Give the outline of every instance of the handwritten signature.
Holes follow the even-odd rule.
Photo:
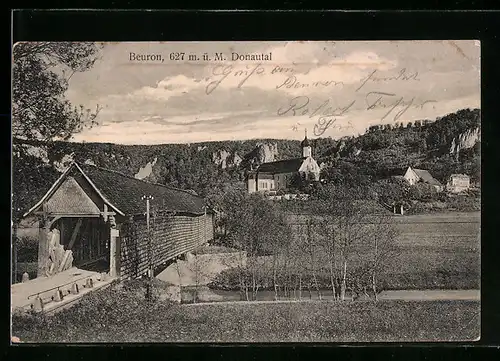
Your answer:
[[[373,92],[368,92],[365,97],[365,101],[367,106],[366,110],[370,110],[378,108],[389,108],[388,112],[383,115],[381,119],[382,120],[386,119],[390,114],[394,114],[393,121],[396,121],[411,107],[423,109],[424,105],[431,103],[436,103],[436,100],[425,100],[420,102],[416,102],[415,96],[408,100],[405,100],[404,97],[398,96],[396,94],[376,91]],[[400,111],[395,111],[397,107],[403,107]]]
[[[336,107],[331,105],[329,99],[315,106],[311,106],[311,99],[307,96],[298,96],[291,99],[287,105],[278,109],[277,116],[308,116],[309,118],[318,117],[317,122],[314,127],[314,136],[320,136],[325,133],[328,129],[333,128],[341,130],[344,129],[353,129],[351,121],[347,119],[347,125],[341,125],[337,123],[338,117],[345,115],[351,110],[356,103],[356,100],[347,101],[346,105]],[[389,109],[380,119],[383,120],[387,118],[392,114],[393,116],[393,121],[397,121],[410,107],[423,109],[426,104],[437,102],[432,100],[417,101],[415,97],[408,99],[393,93],[374,91],[366,94],[365,99],[366,107],[362,107],[368,111],[381,108]]]
[[[278,116],[290,115],[292,116],[301,115],[303,116],[308,115],[309,118],[319,116],[314,128],[314,135],[319,136],[325,133],[326,130],[332,127],[339,129],[352,128],[350,122],[346,127],[335,123],[337,121],[337,117],[341,116],[347,113],[355,103],[355,99],[345,106],[335,107],[330,105],[330,99],[328,99],[318,106],[314,107],[310,106],[310,98],[306,96],[298,96],[293,98],[287,106],[280,108],[277,112]]]

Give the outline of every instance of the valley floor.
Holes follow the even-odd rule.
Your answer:
[[[225,302],[193,305],[179,305],[159,300],[149,303],[144,298],[144,291],[140,286],[134,290],[115,287],[89,294],[78,304],[51,317],[13,315],[13,335],[25,342],[290,342],[359,342],[444,341],[476,341],[480,334],[480,311],[479,290],[480,266],[479,213],[400,216],[396,221],[402,232],[398,238],[396,256],[388,268],[380,301],[335,302],[330,300],[293,302]],[[435,289],[433,291],[410,291],[419,289]]]
[[[19,337],[22,342],[66,342],[70,343],[117,342],[340,342],[464,341],[478,340],[480,333],[480,302],[471,300],[409,301],[386,300],[375,302],[371,301],[343,302],[321,301],[285,302],[241,302],[188,305],[176,305],[163,301],[147,303],[139,293],[123,292],[112,288],[89,296],[78,305],[47,318],[19,316],[13,317],[13,336]]]

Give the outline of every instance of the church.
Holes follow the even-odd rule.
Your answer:
[[[320,167],[312,156],[312,148],[307,136],[307,131],[304,139],[301,143],[302,153],[302,157],[272,162],[263,163],[255,170],[248,172],[247,185],[248,193],[272,191],[287,190],[293,178],[298,175],[303,179],[313,181],[319,181],[320,171]]]

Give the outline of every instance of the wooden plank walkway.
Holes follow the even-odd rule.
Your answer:
[[[50,277],[41,277],[22,283],[18,283],[11,285],[11,312],[18,308],[26,309],[30,309],[31,305],[38,294],[45,303],[50,303],[56,291],[59,286],[66,296],[73,283],[77,283],[80,290],[84,289],[83,285],[85,284],[87,278],[92,278],[94,285],[94,289],[114,281],[110,277],[104,282],[99,282],[102,275],[98,272],[84,270],[74,267]],[[79,298],[85,293],[87,293],[92,289],[89,289],[76,295],[67,295],[63,301],[56,303],[58,304],[67,303],[70,299]]]

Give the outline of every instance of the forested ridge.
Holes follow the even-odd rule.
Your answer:
[[[256,140],[205,142],[188,144],[126,145],[103,143],[86,143],[29,141],[13,139],[13,209],[15,213],[24,211],[35,203],[58,177],[64,166],[73,160],[115,170],[133,176],[149,163],[152,169],[146,180],[169,185],[184,189],[191,189],[203,196],[217,188],[222,189],[228,185],[242,184],[249,168],[265,161],[301,157],[300,140],[260,139]],[[326,138],[312,139],[313,155],[319,164],[323,164],[322,178],[335,180],[341,178],[343,182],[369,183],[401,173],[408,166],[427,169],[439,180],[444,183],[451,173],[468,173],[474,181],[480,181],[480,139],[477,135],[480,125],[480,109],[464,109],[434,120],[422,120],[406,124],[390,124],[369,127],[363,135],[338,139]]]

